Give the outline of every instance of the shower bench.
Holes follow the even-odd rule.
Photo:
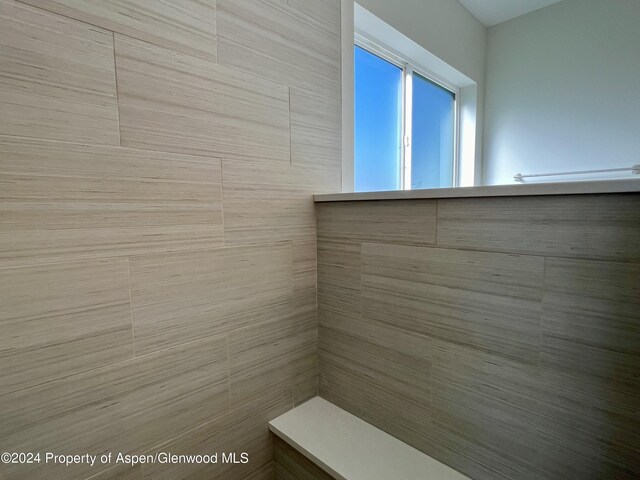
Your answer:
[[[277,480],[287,480],[293,478],[304,480],[387,480],[393,479],[414,480],[469,480],[467,477],[325,400],[318,396],[269,422],[269,428],[274,436],[274,466]]]

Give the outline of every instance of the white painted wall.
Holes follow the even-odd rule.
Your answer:
[[[540,173],[606,168],[625,167],[640,163],[640,0],[564,0],[559,3],[511,20],[488,29],[484,139],[484,184],[513,184],[513,174]],[[537,181],[590,180],[600,178],[631,178],[631,173],[601,176],[549,177]]]
[[[474,81],[478,85],[469,88],[460,94],[468,99],[477,97],[477,120],[475,126],[475,152],[477,167],[470,175],[475,177],[475,183],[479,183],[481,174],[482,132],[482,124],[484,95],[486,28],[456,0],[357,0],[357,3],[394,28]],[[461,171],[461,178],[468,178],[465,183],[469,184],[469,173]],[[470,132],[461,132],[468,137]],[[467,116],[472,112],[466,112]]]

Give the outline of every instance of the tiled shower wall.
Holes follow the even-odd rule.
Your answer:
[[[318,207],[319,395],[475,479],[561,479],[640,479],[640,194],[612,195],[492,198],[322,203]]]
[[[316,281],[316,224],[311,194],[340,188],[340,0],[24,0],[0,0],[0,451],[74,454],[161,451],[175,453],[250,452],[249,465],[149,465],[133,468],[99,466],[0,465],[2,479],[125,479],[271,478],[271,453],[266,421],[316,393],[317,378]]]

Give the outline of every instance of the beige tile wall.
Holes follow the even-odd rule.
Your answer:
[[[474,479],[558,479],[639,479],[640,473],[640,194],[323,203],[318,207],[319,394]]]
[[[42,465],[0,465],[0,479],[271,479],[272,463],[267,421],[317,393],[316,226],[312,194],[340,189],[340,0],[203,0],[0,0],[0,451],[36,451],[60,453],[123,453],[247,451],[251,457],[248,465],[144,465],[132,468],[120,465],[57,467]]]

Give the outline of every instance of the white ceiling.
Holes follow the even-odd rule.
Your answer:
[[[492,26],[505,21],[561,1],[562,0],[459,0],[467,9],[474,16],[487,27]]]

